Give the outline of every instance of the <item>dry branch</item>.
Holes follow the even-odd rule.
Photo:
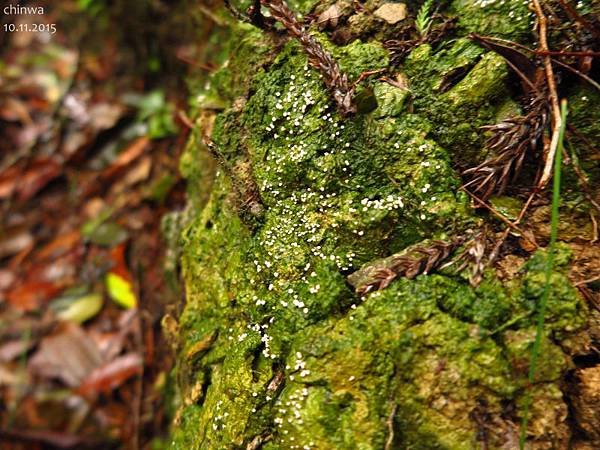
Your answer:
[[[562,122],[555,79],[552,64],[552,58],[547,55],[543,57],[543,61],[549,93],[550,102],[553,122],[553,129],[551,141],[548,150],[545,155],[545,159],[543,172],[538,184],[538,189],[543,189],[551,177],[553,164],[559,142],[560,132]],[[546,52],[550,51],[547,40],[547,19],[543,12],[539,0],[533,0],[534,6],[539,23],[539,30],[540,50]]]

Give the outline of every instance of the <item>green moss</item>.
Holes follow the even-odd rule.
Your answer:
[[[292,10],[300,14],[307,14],[312,11],[315,6],[319,3],[317,0],[289,0],[288,4]]]
[[[399,88],[386,83],[377,83],[374,90],[374,94],[378,104],[379,109],[376,111],[375,117],[379,118],[399,116],[404,110],[410,94],[409,90]]]
[[[496,281],[485,280],[476,290],[466,285],[459,285],[447,278],[443,277],[431,276],[432,282],[438,287],[440,295],[437,300],[440,308],[455,317],[468,322],[476,324],[488,330],[494,330],[510,320],[515,311],[515,302]]]
[[[547,308],[545,318],[545,330],[549,332],[554,331],[559,333],[576,330],[586,323],[587,309],[579,297],[576,289],[569,281],[565,274],[558,272],[553,274],[550,280],[550,293],[548,297]],[[533,309],[541,298],[546,280],[544,272],[546,252],[537,251],[523,269],[527,272],[523,278],[522,295],[530,304]],[[566,270],[570,257],[570,252],[566,246],[558,245],[554,264]]]
[[[521,375],[520,380],[524,387],[528,383],[526,376],[529,370],[529,364],[532,347],[535,340],[535,326],[530,328],[511,331],[507,331],[504,335],[504,341],[506,348],[506,354],[514,370]],[[536,365],[536,381],[544,381],[548,382],[557,381],[561,378],[568,366],[568,360],[560,348],[547,339],[543,340],[540,352],[544,357],[540,364]]]
[[[446,94],[447,99],[456,108],[480,107],[491,100],[496,99],[503,91],[503,85],[508,73],[506,63],[502,57],[494,53],[487,53],[481,59],[463,80],[462,80]]]
[[[450,8],[459,18],[458,24],[462,32],[467,33],[473,32],[484,35],[490,35],[507,39],[518,40],[526,39],[531,34],[533,15],[526,2],[515,0],[510,1],[496,0],[454,0]]]
[[[465,413],[476,400],[471,397],[475,389],[486,397],[488,389],[510,397],[516,386],[506,382],[512,372],[500,349],[490,338],[479,338],[470,325],[455,319],[438,309],[433,299],[444,292],[427,277],[415,282],[401,281],[384,291],[373,295],[343,318],[307,328],[297,335],[286,363],[289,368],[289,381],[281,397],[279,418],[283,419],[279,430],[280,442],[278,448],[289,448],[293,441],[305,444],[312,440],[315,448],[381,448],[388,432],[385,423],[393,408],[397,410],[402,446],[412,446],[424,442],[432,443],[427,448],[470,448],[467,443],[473,430],[467,415],[444,410],[443,404],[451,399],[462,402]],[[425,406],[434,402],[441,406],[428,411]],[[428,357],[422,358],[425,348],[432,350]],[[292,407],[286,406],[291,398]]]
[[[296,42],[288,41],[274,58],[257,46],[265,38],[244,27],[238,55],[214,77],[209,91],[232,105],[217,116],[212,135],[223,168],[213,179],[203,171],[197,147],[188,148],[180,165],[194,195],[211,190],[208,198],[192,205],[193,218],[182,234],[186,307],[180,319],[180,355],[178,369],[183,399],[172,447],[207,449],[244,448],[254,440],[264,439],[263,449],[382,449],[394,428],[394,448],[469,449],[476,445],[478,426],[472,415],[484,403],[489,416],[502,421],[504,406],[522,398],[534,310],[543,286],[543,252],[536,255],[514,281],[504,286],[491,275],[476,289],[459,276],[437,275],[395,280],[388,288],[359,299],[350,288],[345,277],[364,264],[429,238],[448,238],[478,225],[452,165],[451,154],[480,150],[479,127],[507,112],[505,63],[463,38],[434,52],[426,45],[415,49],[406,64],[410,93],[373,80],[362,85],[373,90],[379,106],[372,112],[345,119],[338,116],[330,94]],[[553,274],[553,296],[548,305],[548,331],[558,337],[583,326],[587,311],[561,271]],[[357,42],[339,49],[326,44],[354,79],[363,71],[387,67],[387,55],[379,44]],[[539,381],[546,384],[542,398],[550,398],[569,363],[561,348],[548,341],[541,355]],[[264,211],[250,226],[243,218],[244,199],[238,198],[245,183],[255,183]],[[445,86],[457,69],[466,76]]]
[[[501,214],[508,219],[512,221],[516,220],[523,206],[523,202],[520,200],[512,197],[504,196],[497,196],[489,199],[490,204]]]
[[[505,84],[508,76],[508,70],[506,64],[501,57],[494,53],[488,53],[467,38],[461,38],[440,48],[434,53],[429,45],[422,45],[414,50],[406,61],[405,69],[410,81],[409,85],[414,97],[414,112],[426,118],[436,126],[431,129],[432,136],[452,154],[454,158],[464,164],[472,164],[481,160],[481,150],[483,146],[483,137],[479,127],[496,122],[499,115],[506,110],[506,99],[509,93]],[[462,79],[455,74],[465,74]]]
[[[262,31],[251,25],[242,23],[238,23],[231,27],[231,35],[224,46],[224,53],[229,55],[229,59],[223,64],[219,70],[212,75],[207,89],[202,94],[201,101],[207,106],[221,106],[223,102],[230,103],[247,91],[249,81],[256,75],[255,71],[269,60],[269,45],[267,37]]]
[[[600,109],[594,106],[600,104],[600,92],[596,89],[583,82],[570,90],[568,99],[569,103],[569,123],[578,129],[579,136],[573,136],[569,137],[567,145],[570,151],[574,151],[579,163],[590,178],[590,185],[600,182],[600,169],[594,156],[593,157],[594,150],[579,137],[582,136],[589,142],[598,142],[600,139]],[[567,179],[565,185],[568,186],[573,184],[567,184],[569,180]]]

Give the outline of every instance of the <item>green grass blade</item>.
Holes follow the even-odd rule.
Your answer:
[[[553,187],[551,218],[551,231],[545,270],[545,281],[544,290],[540,301],[537,319],[535,340],[532,348],[530,364],[528,376],[529,384],[529,388],[533,387],[544,329],[545,316],[548,298],[550,293],[550,285],[554,262],[555,247],[558,231],[559,208],[560,198],[560,190],[562,167],[563,144],[567,115],[567,103],[564,99],[561,104],[561,126],[559,130],[559,140],[554,162]],[[520,445],[520,449],[524,450],[531,402],[531,391],[529,391],[525,401],[523,417],[521,426]]]

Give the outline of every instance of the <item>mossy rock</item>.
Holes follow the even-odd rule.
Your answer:
[[[359,297],[345,278],[362,266],[423,241],[470,234],[486,220],[472,210],[455,166],[456,160],[476,161],[482,157],[483,136],[478,128],[518,109],[508,86],[509,70],[502,58],[461,37],[434,48],[427,45],[416,47],[400,69],[408,81],[405,90],[372,78],[360,86],[373,92],[376,107],[352,117],[340,117],[325,86],[297,42],[271,37],[246,25],[233,25],[236,53],[199,94],[222,101],[211,135],[220,167],[213,169],[197,137],[182,159],[182,172],[188,177],[191,217],[181,235],[182,267],[187,302],[179,321],[179,354],[177,372],[180,404],[173,424],[173,449],[472,449],[486,442],[489,448],[505,448],[517,442],[523,405],[530,391],[533,396],[529,434],[532,448],[564,448],[571,435],[560,385],[573,360],[561,342],[586,327],[587,308],[565,275],[569,256],[565,253],[551,278],[547,319],[537,377],[532,387],[527,381],[530,352],[535,333],[537,307],[545,289],[545,253],[540,250],[510,282],[502,282],[490,270],[479,287],[472,287],[464,274],[451,268],[435,274],[395,280],[386,289]],[[519,19],[507,20],[504,2],[452,1],[452,9],[474,13],[461,19],[462,32],[487,31],[515,39],[526,39],[530,25],[526,7],[515,1]],[[364,72],[389,67],[388,54],[380,43],[355,41],[346,47],[335,47],[324,34],[316,34],[353,80]],[[446,86],[449,73],[465,72],[463,77]]]

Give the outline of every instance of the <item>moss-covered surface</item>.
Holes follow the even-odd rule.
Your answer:
[[[427,239],[445,239],[477,229],[484,221],[471,210],[453,162],[481,158],[482,137],[479,127],[518,109],[507,87],[508,68],[501,58],[460,37],[434,49],[427,45],[417,47],[399,70],[407,82],[406,90],[378,81],[363,81],[360,89],[379,104],[373,112],[343,119],[337,113],[328,92],[296,42],[276,43],[267,35],[247,25],[235,25],[231,60],[210,79],[200,97],[208,109],[223,109],[209,129],[221,166],[215,171],[196,137],[182,159],[182,171],[190,184],[191,216],[181,238],[186,304],[179,322],[178,409],[173,430],[173,449],[471,449],[485,441],[489,448],[514,448],[526,391],[529,357],[535,334],[535,309],[543,293],[545,252],[539,250],[509,283],[501,283],[491,271],[479,287],[470,287],[466,276],[448,268],[438,274],[394,281],[388,288],[359,298],[346,281],[346,276],[367,263]],[[534,448],[565,448],[571,436],[560,382],[571,363],[569,350],[560,342],[586,326],[587,308],[565,276],[570,258],[566,249],[560,253],[552,282],[544,341],[533,396],[529,436]],[[528,12],[519,0],[516,20],[506,18],[500,2],[453,1],[455,10],[473,9],[473,14],[461,16],[462,32],[494,32],[505,37],[522,38],[530,28]],[[353,80],[362,72],[388,67],[388,53],[376,41],[333,47],[324,35],[318,35]],[[448,73],[464,70],[464,78],[445,86]]]

